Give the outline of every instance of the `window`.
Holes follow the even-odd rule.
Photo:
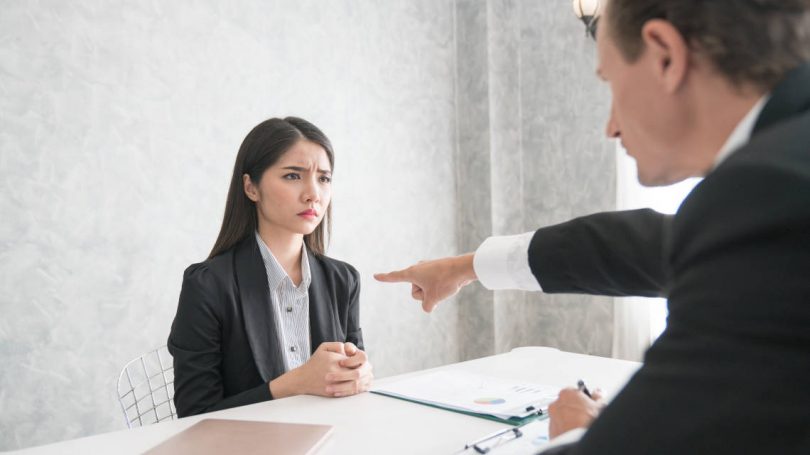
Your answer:
[[[616,298],[614,310],[614,328],[613,357],[641,361],[644,352],[665,328],[667,312],[665,299],[634,298]],[[642,208],[651,208],[662,213],[674,214],[683,200],[700,180],[696,178],[687,180],[671,186],[651,188],[644,187],[638,183],[635,161],[627,155],[617,140],[616,144],[617,162],[617,209],[624,210]]]

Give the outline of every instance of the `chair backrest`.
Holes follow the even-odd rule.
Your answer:
[[[176,411],[173,400],[174,394],[174,375],[172,359],[165,345],[134,359],[124,366],[119,376],[117,386],[117,394],[128,428],[142,426],[166,420],[172,420],[176,418]]]

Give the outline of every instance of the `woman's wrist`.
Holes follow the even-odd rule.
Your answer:
[[[294,369],[270,381],[268,385],[272,396],[275,399],[283,398],[302,394],[302,392],[297,389],[299,382],[297,378],[298,374],[298,369]]]

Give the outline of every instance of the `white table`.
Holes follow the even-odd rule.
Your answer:
[[[133,429],[92,436],[23,450],[23,454],[112,453],[141,453],[204,418],[216,418],[325,424],[336,427],[318,454],[388,454],[455,453],[469,442],[508,425],[365,392],[356,396],[336,399],[310,396],[300,396],[260,403]],[[508,353],[376,380],[377,384],[440,369],[463,371],[501,377],[514,380],[561,386],[574,386],[581,377],[593,388],[599,387],[609,396],[619,390],[639,367],[640,363],[571,353],[543,347],[525,347],[515,349]]]

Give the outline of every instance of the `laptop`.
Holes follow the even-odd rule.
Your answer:
[[[315,453],[332,432],[334,427],[327,425],[302,424],[218,419],[204,419],[149,450],[146,454],[150,455],[185,454],[205,455],[214,454],[270,454],[309,455]]]

